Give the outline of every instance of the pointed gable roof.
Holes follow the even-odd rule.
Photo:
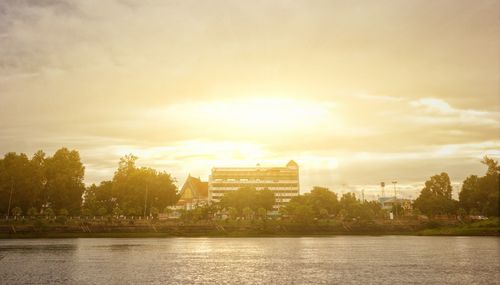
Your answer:
[[[190,189],[192,193],[192,198],[195,199],[207,199],[208,197],[208,182],[204,182],[202,181],[198,178],[193,177],[189,175],[184,184],[181,190],[180,195],[181,199],[186,190],[186,189]]]
[[[289,167],[294,167],[298,168],[298,164],[293,160],[290,160],[287,164],[286,166]]]

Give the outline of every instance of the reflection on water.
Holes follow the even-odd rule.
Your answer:
[[[154,239],[50,239],[28,240],[0,240],[0,284],[175,284],[198,283],[227,284],[339,284],[354,283],[377,284],[385,283],[466,284],[500,284],[500,239],[493,237],[421,237],[393,236],[375,237],[342,236],[318,238],[176,238]]]

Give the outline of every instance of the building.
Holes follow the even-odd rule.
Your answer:
[[[214,201],[219,201],[225,193],[236,190],[242,187],[252,187],[258,190],[268,189],[274,192],[276,200],[275,209],[277,210],[281,206],[289,202],[294,197],[299,195],[300,186],[299,183],[299,167],[297,163],[291,160],[285,167],[262,167],[258,165],[255,167],[213,167],[209,179],[208,192],[209,200]]]
[[[392,197],[380,197],[379,200],[380,206],[381,204],[382,209],[386,210],[390,212],[393,210],[393,206],[396,205],[400,205],[402,210],[403,210],[403,213],[398,214],[404,216],[410,214],[413,209],[412,201],[409,199],[400,198]]]
[[[180,197],[175,207],[177,209],[183,209],[190,210],[203,205],[207,204],[209,200],[208,197],[208,182],[204,182],[197,178],[193,177],[189,175],[179,193]]]

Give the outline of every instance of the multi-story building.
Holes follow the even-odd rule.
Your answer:
[[[258,190],[268,189],[274,192],[276,200],[275,209],[277,210],[281,206],[289,202],[294,197],[299,195],[300,186],[299,183],[299,168],[297,163],[292,160],[284,167],[262,167],[258,165],[255,167],[213,167],[209,180],[208,190],[209,200],[214,201],[219,201],[225,193],[236,190],[242,187],[252,187]]]

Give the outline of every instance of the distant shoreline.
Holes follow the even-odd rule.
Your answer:
[[[10,224],[6,223],[0,224],[0,239],[27,238],[135,238],[176,237],[308,237],[341,236],[351,235],[356,236],[374,236],[395,235],[418,236],[500,236],[500,224],[497,218],[492,220],[465,224],[441,224],[400,222],[396,223],[370,223],[366,224],[358,223],[345,224],[341,223],[302,225],[278,222],[273,221],[256,223],[237,222],[229,223],[202,223],[194,224],[151,222],[143,221],[137,224],[109,224],[102,221],[84,224],[77,223],[62,225],[53,223],[40,226],[33,223]]]

